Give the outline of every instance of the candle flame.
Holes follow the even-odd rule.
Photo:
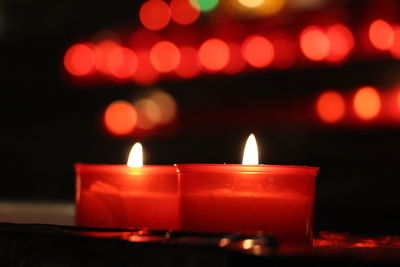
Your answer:
[[[250,134],[250,135],[247,140],[246,143],[243,155],[243,159],[242,164],[245,165],[258,165],[259,163],[258,156],[258,152],[257,143],[254,134]]]
[[[129,167],[142,167],[143,165],[143,151],[141,143],[138,142],[134,144],[129,154],[127,165]]]

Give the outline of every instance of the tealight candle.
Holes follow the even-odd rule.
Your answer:
[[[132,148],[127,165],[111,165],[85,164],[79,163],[75,164],[76,174],[76,224],[79,226],[109,228],[130,228],[175,229],[179,229],[178,206],[178,191],[176,167],[168,166],[143,165],[142,147],[138,142]]]
[[[310,245],[312,240],[314,195],[315,187],[315,177],[319,168],[313,167],[265,165],[258,165],[258,155],[255,137],[251,134],[246,145],[243,160],[243,165],[233,164],[178,164],[181,198],[181,226],[183,230],[206,232],[245,232],[264,231],[275,236],[281,244],[289,244]]]

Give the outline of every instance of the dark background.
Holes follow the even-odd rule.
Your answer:
[[[314,102],[317,95],[326,88],[351,93],[354,88],[365,85],[372,85],[383,89],[395,86],[398,79],[400,63],[388,57],[351,60],[342,66],[317,65],[293,68],[281,71],[271,70],[247,73],[234,76],[211,75],[189,80],[163,80],[156,85],[169,93],[178,101],[178,115],[176,131],[166,134],[160,133],[149,136],[119,138],[107,133],[102,124],[102,114],[107,104],[117,99],[129,100],[150,89],[132,84],[118,84],[95,82],[81,83],[67,74],[63,67],[63,57],[66,50],[72,43],[88,39],[96,33],[105,29],[134,29],[140,26],[137,15],[141,1],[65,0],[5,0],[0,3],[0,101],[0,139],[2,158],[0,199],[74,200],[74,162],[99,163],[124,163],[131,145],[136,141],[143,141],[148,164],[197,163],[240,163],[244,142],[250,132],[254,132],[259,142],[262,163],[321,166],[317,180],[316,229],[400,234],[398,227],[400,220],[399,172],[400,124],[327,125],[320,122],[314,113]],[[372,2],[381,3],[388,1],[341,1],[345,10],[355,17]]]

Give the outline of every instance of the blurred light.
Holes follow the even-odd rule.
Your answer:
[[[246,7],[250,8],[254,8],[258,7],[264,3],[266,1],[264,0],[238,0],[240,4],[241,4]],[[269,2],[274,2],[272,1],[271,1]]]
[[[192,23],[196,21],[199,17],[200,16],[200,12],[198,8],[194,8],[189,2],[189,0],[172,0],[170,3],[170,7],[172,19],[175,22],[182,25],[187,25]]]
[[[260,6],[257,9],[258,12],[263,15],[272,15],[277,13],[282,10],[283,7],[285,6],[286,0],[264,0]]]
[[[280,38],[280,39],[273,40],[272,45],[273,43],[274,51],[274,57],[272,65],[280,69],[286,69],[290,67],[295,63],[296,59],[296,49],[293,43],[289,40],[284,38]]]
[[[182,78],[191,78],[199,74],[201,67],[197,57],[197,51],[194,47],[184,46],[179,48],[181,57],[179,64],[175,70],[176,74]]]
[[[259,35],[252,35],[245,40],[242,47],[242,52],[244,57],[249,64],[254,67],[258,68],[262,68],[268,66],[272,61],[274,57],[274,48],[269,40]]]
[[[107,129],[112,133],[116,135],[124,135],[128,134],[133,131],[136,125],[137,119],[137,114],[135,108],[129,103],[125,101],[119,100],[113,102],[109,104],[105,111],[104,116],[104,122]]]
[[[387,50],[391,48],[394,42],[394,32],[392,28],[386,21],[379,19],[371,23],[370,27],[369,28],[369,37],[372,44],[372,45],[378,49],[383,50]]]
[[[150,59],[152,64],[157,71],[165,73],[166,72],[170,72],[177,68],[181,58],[179,50],[176,45],[168,41],[161,41],[156,44],[151,48],[150,55]]]
[[[235,74],[241,71],[245,67],[246,63],[243,57],[241,52],[241,48],[239,45],[232,43],[228,43],[228,45],[230,52],[230,58],[228,63],[222,71],[225,73],[230,74]]]
[[[158,124],[161,122],[161,109],[160,107],[154,100],[145,98],[147,99],[142,99],[135,103],[135,106],[137,110],[138,114],[138,116],[137,127],[144,130],[148,130],[153,128]]]
[[[138,59],[135,53],[131,50],[127,48],[123,47],[117,47],[112,50],[108,57],[107,66],[110,74],[117,78],[122,79],[126,79],[132,76],[136,71],[138,67]]]
[[[340,121],[343,117],[345,113],[345,103],[344,99],[342,95],[334,91],[324,91],[318,98],[316,107],[319,118],[323,121],[327,123],[334,123]]]
[[[127,164],[128,167],[142,167],[143,165],[143,149],[141,143],[137,142],[132,147],[129,154]]]
[[[159,76],[159,74],[154,68],[150,61],[148,51],[142,50],[136,51],[136,53],[139,61],[138,70],[134,73],[133,77],[133,81],[141,85],[150,85],[154,83],[158,80]]]
[[[400,59],[400,26],[398,25],[397,25],[393,27],[394,35],[394,40],[393,44],[390,48],[390,52],[393,57],[397,59]]]
[[[367,120],[372,119],[377,116],[380,111],[381,106],[381,102],[379,94],[374,88],[370,87],[363,87],[358,90],[355,95],[353,103],[356,114],[362,119]]]
[[[330,44],[330,50],[328,55],[326,59],[332,62],[339,62],[344,60],[352,50],[354,47],[354,38],[350,30],[345,26],[341,24],[336,24],[329,27],[326,34],[329,40]]]
[[[314,26],[310,26],[304,29],[300,35],[300,46],[303,53],[306,57],[314,61],[320,61],[327,57],[330,50],[330,45],[328,37],[324,33],[319,27]]]
[[[119,47],[118,43],[112,40],[103,40],[96,44],[96,45],[94,49],[95,55],[95,66],[98,71],[104,73],[108,73],[109,70],[107,65],[108,59],[110,55],[114,49]]]
[[[160,30],[166,27],[170,20],[171,16],[171,12],[169,6],[164,1],[158,0],[149,0],[141,5],[139,16],[140,14],[140,19],[144,27],[151,30]]]
[[[254,240],[252,239],[248,239],[244,240],[242,244],[242,248],[245,250],[247,250],[251,249],[254,245]]]
[[[259,164],[258,153],[258,149],[256,140],[254,134],[250,134],[246,142],[246,143],[243,155],[242,164],[243,165],[257,165]]]
[[[214,71],[220,71],[229,63],[230,53],[228,45],[223,41],[219,39],[214,38],[206,41],[202,44],[199,50],[199,59],[201,63],[207,70]]]
[[[159,90],[154,92],[149,96],[149,99],[153,100],[160,107],[161,111],[161,115],[160,124],[167,124],[171,122],[176,116],[177,110],[177,105],[173,97],[169,94],[164,91]]]
[[[217,7],[218,3],[219,5],[219,0],[189,0],[191,5],[195,8],[201,11],[202,12],[207,12],[212,10]]]
[[[64,57],[64,65],[67,71],[71,74],[75,76],[84,76],[89,74],[93,72],[95,68],[95,54],[93,50],[88,45],[84,44],[75,44],[68,49]]]

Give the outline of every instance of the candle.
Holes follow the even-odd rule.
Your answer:
[[[141,144],[135,144],[132,149],[128,161],[128,165],[111,165],[85,164],[79,163],[75,164],[76,174],[76,223],[78,226],[114,228],[140,228],[144,227],[154,229],[179,229],[178,206],[178,191],[176,167],[172,166],[163,166],[147,165],[143,166],[142,149]]]
[[[254,136],[250,136],[246,145],[243,160],[243,165],[233,164],[178,164],[181,195],[181,226],[183,230],[206,232],[232,232],[243,231],[247,232],[264,231],[273,235],[283,244],[310,245],[312,240],[314,193],[315,187],[315,178],[318,168],[313,167],[293,166],[258,165],[257,145]]]

